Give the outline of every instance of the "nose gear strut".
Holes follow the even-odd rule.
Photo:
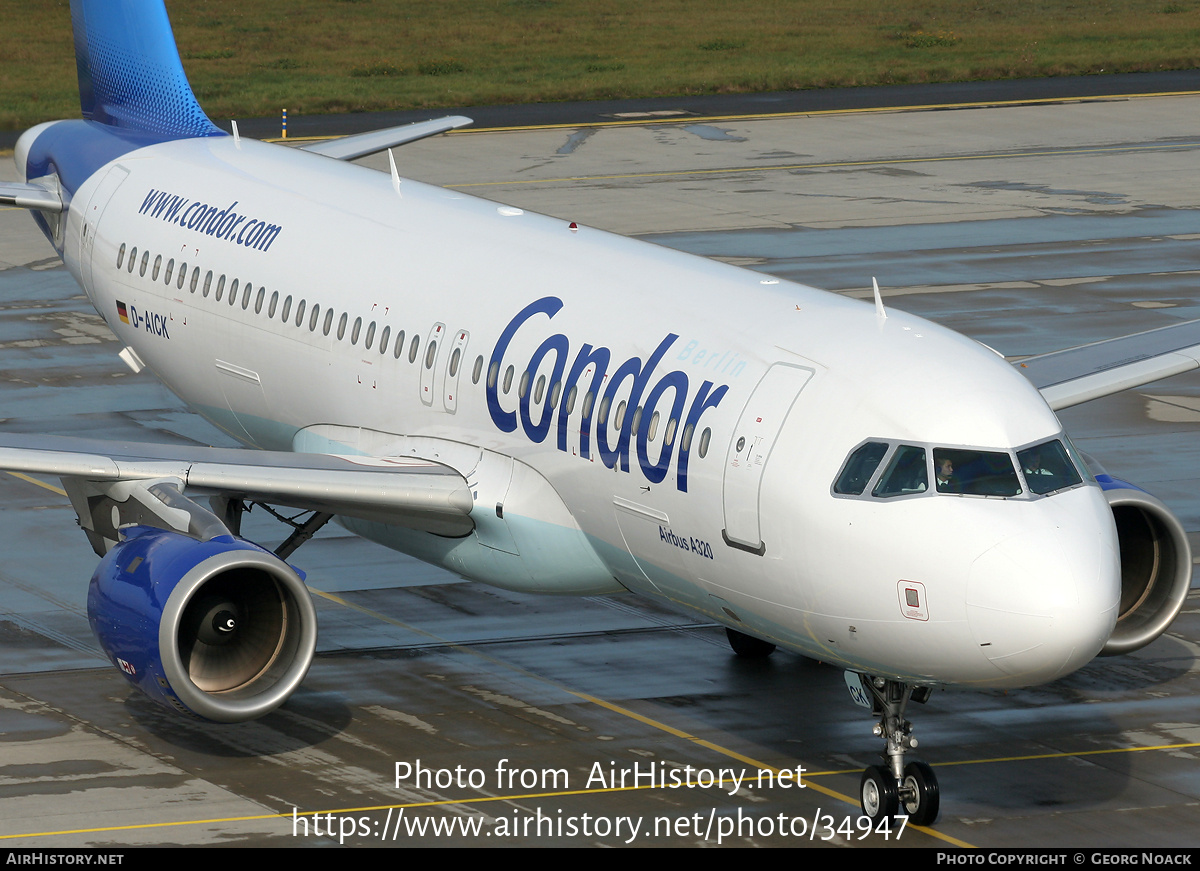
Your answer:
[[[940,803],[940,792],[936,777],[928,764],[917,760],[905,763],[905,756],[908,750],[916,748],[918,742],[912,735],[913,724],[903,717],[908,700],[923,704],[927,701],[932,691],[929,687],[915,686],[896,680],[860,675],[862,686],[871,693],[873,713],[880,718],[873,731],[876,736],[885,738],[884,765],[867,767],[860,782],[860,800],[863,813],[875,823],[894,817],[903,809],[912,824],[929,825],[937,819]]]

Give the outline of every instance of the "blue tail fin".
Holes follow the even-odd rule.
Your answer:
[[[215,127],[198,104],[184,73],[163,0],[70,0],[83,118],[111,126],[171,137],[196,137],[226,135]]]

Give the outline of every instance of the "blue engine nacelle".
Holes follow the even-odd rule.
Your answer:
[[[1097,473],[1096,479],[1103,489],[1113,514],[1118,534],[1122,576],[1121,595],[1117,625],[1100,655],[1114,655],[1132,652],[1148,644],[1164,633],[1179,612],[1189,592],[1193,567],[1190,547],[1184,529],[1178,520],[1160,500],[1133,485],[1104,473]]]
[[[108,552],[93,575],[88,596],[89,621],[102,649],[138,690],[174,711],[223,724],[261,717],[285,702],[306,675],[315,652],[317,617],[308,592],[298,572],[273,554],[249,542],[225,534],[204,542],[178,533],[145,526],[122,529],[123,540]]]

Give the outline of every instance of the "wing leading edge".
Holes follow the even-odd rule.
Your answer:
[[[20,208],[42,210],[52,212],[63,212],[64,205],[60,194],[42,185],[32,183],[12,182],[0,182],[0,205],[11,205]]]
[[[473,123],[472,119],[462,116],[448,116],[446,117],[363,133],[300,146],[304,150],[343,161],[347,161],[443,133]]]
[[[221,496],[366,519],[454,536],[467,534],[475,526],[469,515],[474,501],[467,483],[457,471],[436,463],[411,458],[379,458],[114,442],[81,438],[0,434],[0,469],[92,482],[145,481],[170,478],[180,480],[191,493]]]
[[[1156,381],[1200,367],[1200,319],[1027,358],[1013,364],[1029,379],[1055,411]]]

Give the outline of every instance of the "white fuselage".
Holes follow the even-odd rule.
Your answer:
[[[882,320],[869,304],[408,180],[395,187],[387,175],[282,147],[216,137],[171,142],[132,152],[94,175],[75,193],[63,239],[64,259],[118,337],[183,400],[242,442],[276,450],[421,456],[458,468],[474,489],[476,531],[462,540],[348,519],[352,530],[479,580],[515,589],[583,593],[632,591],[660,597],[811,656],[868,672],[927,683],[1014,686],[1046,681],[1089,662],[1113,630],[1120,583],[1114,524],[1102,494],[1093,482],[1046,497],[989,498],[928,493],[895,499],[841,498],[830,490],[849,453],[866,440],[1008,451],[1056,436],[1062,427],[1036,391],[999,356],[969,339],[895,310]],[[920,606],[905,608],[903,587],[920,586]]]

